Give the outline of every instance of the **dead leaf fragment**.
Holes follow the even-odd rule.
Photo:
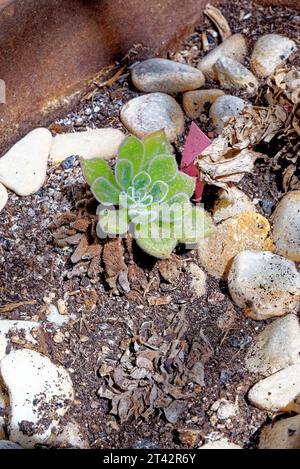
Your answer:
[[[219,9],[215,7],[210,4],[207,4],[204,10],[204,14],[209,17],[212,22],[214,23],[217,28],[222,40],[223,41],[230,36],[232,35],[231,30],[228,23],[226,19]]]

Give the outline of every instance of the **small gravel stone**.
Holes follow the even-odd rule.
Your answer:
[[[217,418],[220,420],[226,420],[236,415],[238,411],[238,409],[236,405],[226,399],[220,399],[212,404],[211,409],[211,410],[217,414]]]
[[[12,449],[13,450],[18,449],[16,450],[23,449],[19,444],[18,446],[18,444],[8,440],[0,440],[0,450],[8,450]]]
[[[8,194],[6,189],[0,182],[0,213],[5,206],[8,200]]]
[[[259,373],[267,376],[293,364],[300,363],[300,326],[297,316],[293,314],[288,314],[287,316],[277,319],[273,323],[268,325],[258,336],[247,352],[245,360],[246,367],[250,372]]]
[[[87,159],[97,158],[102,159],[110,159],[116,156],[119,147],[124,137],[124,133],[120,130],[112,128],[103,128],[99,129],[94,129],[80,132],[60,134],[54,137],[50,152],[50,158],[53,162],[58,163],[63,161],[70,156],[77,155]]]
[[[241,115],[242,111],[247,104],[244,100],[235,96],[229,95],[219,96],[212,105],[209,112],[209,116],[213,123],[215,127],[216,133],[221,133],[223,129],[225,120],[230,117]]]
[[[215,101],[219,97],[225,94],[222,90],[216,89],[212,89],[208,90],[202,90],[190,91],[183,94],[183,107],[186,113],[191,119],[195,119],[199,118],[201,114],[205,112]]]
[[[190,287],[193,292],[195,296],[199,298],[205,295],[206,291],[206,281],[207,277],[205,273],[198,265],[193,262],[189,262],[191,263],[188,263],[186,269],[190,275],[191,277]]]
[[[146,439],[141,439],[143,440],[138,440],[137,442],[133,444],[132,449],[156,449],[160,446],[150,440]]]
[[[47,164],[52,138],[51,134],[46,128],[38,128],[29,133],[12,147],[0,160],[0,182],[5,186],[21,196],[26,196],[37,192],[42,186],[46,178]]]
[[[241,34],[234,34],[229,37],[200,60],[198,67],[203,73],[207,77],[214,79],[217,79],[216,72],[214,66],[218,59],[222,57],[227,57],[235,60],[239,62],[242,62],[246,56],[247,52],[247,46],[245,37]]]
[[[226,57],[221,57],[216,61],[215,67],[217,78],[223,88],[231,90],[242,90],[246,96],[252,97],[257,94],[258,88],[258,82],[256,78],[251,71],[237,61]]]
[[[74,167],[75,163],[77,160],[77,155],[72,155],[70,156],[61,162],[61,167],[66,170]]]
[[[131,73],[132,81],[137,89],[144,92],[152,92],[177,93],[196,89],[202,87],[205,82],[205,77],[201,71],[189,65],[179,63],[174,61],[161,58],[153,58],[144,61],[134,66]]]
[[[248,396],[249,401],[255,406],[261,409],[273,412],[285,411],[287,412],[291,411],[300,412],[300,364],[296,364],[282,370],[256,383],[249,391]]]
[[[182,110],[174,98],[163,93],[153,93],[137,97],[131,100],[122,107],[120,116],[123,123],[128,130],[137,136],[141,138],[152,132],[164,129],[167,137],[171,141],[175,140],[177,136],[182,134],[184,129],[184,115]]]
[[[254,47],[251,57],[250,65],[254,74],[259,77],[266,77],[274,73],[274,71],[286,61],[291,54],[296,50],[296,46],[295,42],[284,36],[277,34],[265,34],[258,39]]]
[[[296,190],[291,192],[290,192],[282,198],[276,207],[273,216],[273,237],[275,245],[275,249],[276,253],[286,257],[296,262],[300,262],[300,190]]]
[[[300,449],[300,415],[296,415],[296,416],[288,418],[282,419],[269,425],[263,427],[260,433],[259,445],[259,449],[282,449],[286,450],[291,449]]]
[[[244,251],[235,257],[228,275],[228,285],[231,296],[234,302],[243,309],[245,314],[255,320],[263,320],[275,316],[280,316],[290,312],[296,312],[300,303],[300,276],[294,263],[284,258],[267,251],[262,252],[250,251]]]
[[[227,450],[234,449],[242,449],[242,447],[233,443],[232,443],[226,438],[222,438],[220,439],[215,441],[209,442],[200,447],[200,449],[229,449]]]

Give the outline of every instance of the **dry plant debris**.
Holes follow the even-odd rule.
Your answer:
[[[204,10],[204,14],[210,18],[210,19],[215,25],[221,37],[222,41],[223,41],[227,38],[232,34],[231,31],[230,27],[226,19],[219,9],[215,7],[210,4],[207,4]]]
[[[212,355],[212,349],[205,337],[192,343],[190,347],[185,337],[188,327],[188,323],[186,319],[184,309],[170,317],[170,325],[163,333],[158,333],[154,330],[152,321],[143,323],[137,335],[121,343],[122,355],[117,364],[113,369],[107,367],[105,363],[100,367],[100,374],[105,381],[98,391],[98,396],[111,401],[111,413],[119,418],[122,423],[133,417],[136,419],[140,417],[147,419],[156,412],[163,413],[168,422],[175,423],[188,404],[189,399],[196,396],[201,390],[204,385],[204,364]]]
[[[275,169],[284,169],[284,175],[282,183],[284,190],[299,188],[299,165],[300,145],[299,141],[300,129],[300,71],[295,68],[278,70],[274,76],[270,77],[267,84],[268,88],[267,95],[269,107],[257,106],[246,106],[241,116],[228,119],[220,136],[216,138],[213,142],[199,157],[198,162],[203,180],[210,184],[226,188],[229,182],[238,183],[246,173],[253,170],[255,160],[259,158],[268,158],[268,156],[257,151],[258,145],[262,143],[267,144],[272,144],[273,149],[279,149],[271,159]]]

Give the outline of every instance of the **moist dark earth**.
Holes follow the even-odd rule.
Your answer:
[[[264,328],[265,323],[248,320],[232,302],[224,284],[208,276],[207,293],[201,298],[194,297],[190,287],[191,279],[185,269],[188,262],[197,261],[195,252],[179,248],[173,257],[177,272],[171,282],[166,281],[159,271],[158,261],[144,254],[128,241],[120,243],[124,248],[126,264],[136,273],[130,291],[125,293],[119,285],[112,289],[107,282],[108,265],[100,261],[89,273],[86,268],[74,272],[71,256],[76,246],[59,247],[53,237],[58,216],[70,211],[74,221],[83,215],[92,217],[96,208],[86,187],[77,160],[73,158],[61,166],[50,167],[45,185],[36,195],[20,198],[11,193],[7,206],[0,214],[0,256],[1,260],[0,281],[1,305],[13,302],[32,302],[1,315],[10,319],[29,319],[42,320],[45,316],[45,298],[54,293],[53,303],[65,298],[69,314],[75,317],[60,329],[63,334],[62,341],[53,340],[58,332],[50,323],[47,328],[46,341],[48,353],[54,362],[62,365],[70,372],[76,393],[76,400],[67,416],[73,418],[79,425],[91,448],[183,448],[187,446],[180,438],[180,429],[200,430],[200,442],[205,442],[217,432],[227,436],[231,441],[244,447],[256,447],[258,431],[268,420],[267,414],[249,405],[245,396],[250,386],[257,381],[259,377],[247,373],[244,366],[244,355],[252,339]],[[121,354],[120,342],[137,334],[142,324],[151,320],[156,331],[161,334],[169,325],[169,316],[183,309],[189,324],[185,339],[190,345],[201,336],[211,348],[210,358],[205,362],[205,386],[190,400],[186,409],[175,424],[169,424],[161,413],[154,414],[147,421],[141,418],[121,424],[111,413],[109,401],[97,397],[97,391],[104,381],[98,373],[102,364],[114,366]],[[139,46],[124,61],[124,70],[117,80],[111,80],[110,86],[98,87],[70,113],[49,126],[53,133],[76,131],[92,128],[112,126],[126,131],[119,120],[119,112],[125,102],[138,95],[130,81],[130,64],[147,56],[145,48]],[[247,1],[230,2],[221,8],[233,32],[242,32],[248,37],[250,50],[255,40],[263,33],[272,32],[282,33],[295,40],[299,26],[299,14],[290,9],[281,7],[265,8]],[[260,198],[260,212],[269,218],[282,190],[268,160],[257,163],[254,173],[245,177],[240,186],[253,199]],[[170,52],[170,57],[195,65],[204,53],[201,49],[201,32],[215,29],[207,18],[176,52]],[[209,407],[221,397],[238,404],[239,413],[224,423],[218,421]],[[210,188],[204,192],[203,202],[208,209],[212,206],[216,192]],[[195,122],[206,132],[213,132],[206,114]],[[185,135],[175,142],[176,155],[181,158]],[[93,228],[89,230],[90,242],[102,245],[106,243],[93,237]],[[254,101],[258,104],[264,104],[263,92]],[[219,40],[208,32],[209,41]],[[186,119],[186,130],[190,122]]]

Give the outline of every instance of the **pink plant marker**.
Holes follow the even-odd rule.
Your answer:
[[[195,164],[195,160],[199,154],[207,148],[212,142],[201,130],[193,121],[186,139],[181,164],[181,171],[192,177],[196,177],[195,198],[195,202],[200,202],[202,195],[204,187],[203,183],[200,179],[200,173],[198,168]]]

